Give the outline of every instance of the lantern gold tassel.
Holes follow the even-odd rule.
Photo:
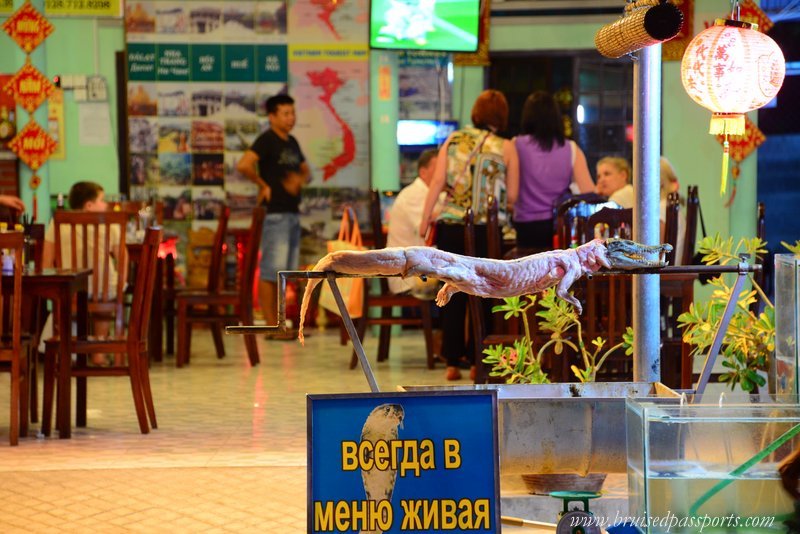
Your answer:
[[[724,138],[723,147],[723,155],[722,162],[721,181],[720,196],[724,196],[726,192],[726,188],[728,172],[729,163],[730,150],[727,133]]]
[[[735,113],[713,113],[711,119],[709,133],[715,135],[721,134],[724,135],[734,135],[739,136],[745,134],[745,118],[743,114]]]

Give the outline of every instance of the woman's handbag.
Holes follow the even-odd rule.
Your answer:
[[[328,241],[327,246],[328,253],[343,250],[364,250],[361,233],[354,210],[349,206],[344,209],[337,239]],[[337,284],[351,318],[359,318],[363,315],[364,283],[363,278],[338,278]],[[319,306],[340,316],[341,313],[328,283],[323,283],[319,299]]]

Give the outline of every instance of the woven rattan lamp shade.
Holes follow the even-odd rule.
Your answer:
[[[626,13],[624,17],[611,24],[602,27],[595,35],[595,44],[597,49],[602,55],[612,58],[618,58],[636,51],[642,48],[671,39],[678,34],[683,20],[683,16],[680,10],[669,2],[657,0],[641,0],[626,5]]]

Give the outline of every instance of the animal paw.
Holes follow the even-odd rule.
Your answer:
[[[437,306],[442,307],[446,305],[449,301],[452,295],[459,290],[448,284],[446,284],[438,291],[436,298],[436,302]]]

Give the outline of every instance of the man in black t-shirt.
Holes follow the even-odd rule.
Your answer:
[[[271,127],[259,136],[242,157],[237,165],[237,170],[257,184],[260,188],[258,200],[266,206],[267,214],[264,221],[261,245],[262,256],[260,266],[259,297],[263,314],[267,325],[277,325],[277,273],[281,270],[298,270],[300,237],[299,207],[302,187],[310,181],[310,169],[296,139],[289,134],[296,123],[294,101],[289,95],[282,94],[271,97],[265,102]]]

